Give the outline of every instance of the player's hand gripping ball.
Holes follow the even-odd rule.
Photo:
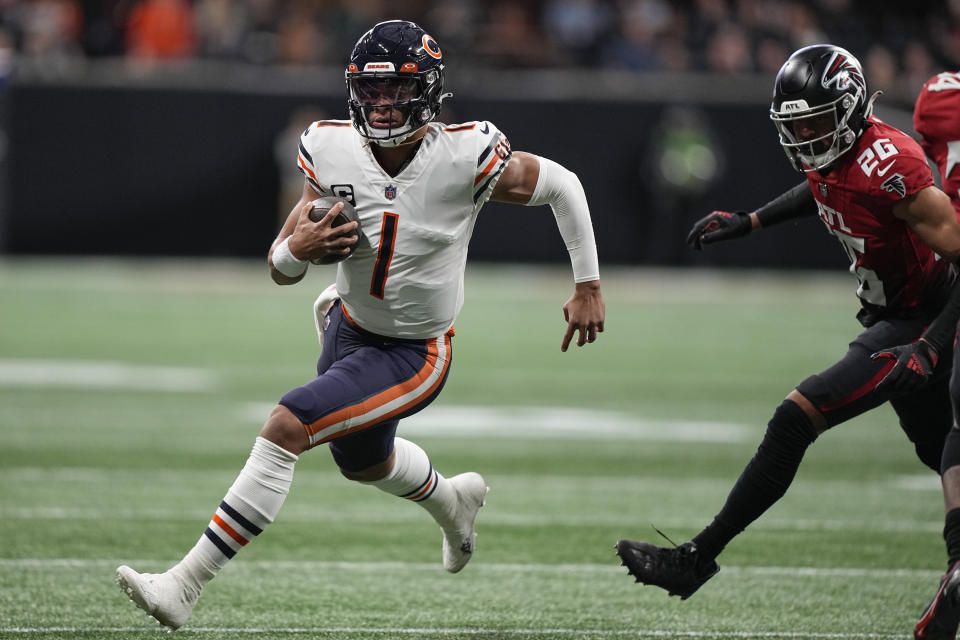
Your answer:
[[[312,201],[313,207],[308,215],[309,219],[314,222],[318,222],[323,219],[334,205],[339,202],[343,202],[343,208],[334,218],[331,224],[332,229],[351,222],[357,222],[356,232],[357,240],[350,248],[349,252],[345,254],[332,254],[320,259],[312,260],[312,264],[331,264],[342,261],[351,255],[356,250],[362,235],[358,214],[349,201],[333,196],[325,196]]]

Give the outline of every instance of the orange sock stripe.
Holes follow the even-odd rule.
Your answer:
[[[244,546],[250,542],[242,536],[226,522],[216,514],[214,514],[212,519],[219,527],[238,543]]]
[[[416,501],[429,492],[433,487],[435,483],[436,477],[436,472],[432,472],[430,479],[426,486],[420,491],[416,494],[411,496],[405,496],[410,500]]]
[[[430,339],[428,343],[428,352],[425,363],[415,376],[359,403],[334,412],[307,426],[307,430],[311,438],[325,429],[369,413],[382,406],[415,390],[433,375],[437,378],[425,391],[386,413],[377,415],[349,428],[338,430],[318,440],[315,444],[326,442],[333,438],[349,434],[390,418],[405,411],[433,393],[443,380],[450,365],[449,355],[445,358],[442,369],[439,374],[435,374],[439,352],[438,339]],[[445,351],[449,354],[450,346],[450,336],[444,336]]]

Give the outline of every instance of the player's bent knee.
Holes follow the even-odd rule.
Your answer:
[[[797,403],[792,397],[788,396],[777,408],[768,425],[767,438],[804,449],[815,441],[821,431],[817,427],[814,420],[810,415],[808,409],[804,408],[801,403]],[[799,397],[804,398],[799,393]]]
[[[808,398],[795,388],[786,398],[785,402],[791,402],[805,413],[817,435],[826,431],[829,426],[825,417],[813,404]]]
[[[297,456],[311,446],[303,423],[287,408],[282,405],[277,405],[271,413],[259,435]]]

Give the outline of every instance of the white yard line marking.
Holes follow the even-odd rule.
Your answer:
[[[217,388],[220,384],[212,371],[197,368],[150,366],[108,361],[17,359],[0,359],[0,387],[74,388],[127,389],[164,392],[208,392]]]

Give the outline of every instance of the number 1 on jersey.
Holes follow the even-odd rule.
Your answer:
[[[395,246],[399,214],[388,212],[384,212],[377,258],[371,282],[370,295],[383,300],[386,281]]]

